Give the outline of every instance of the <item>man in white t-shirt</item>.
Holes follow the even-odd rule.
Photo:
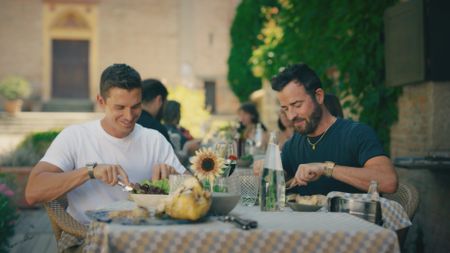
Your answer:
[[[119,180],[128,185],[132,182],[138,182],[144,179],[158,179],[165,178],[174,173],[184,173],[185,169],[178,160],[171,145],[160,133],[155,130],[144,128],[136,123],[141,113],[141,102],[142,92],[141,79],[139,73],[131,67],[125,64],[115,64],[105,69],[102,74],[100,85],[100,93],[97,97],[97,101],[101,108],[105,111],[105,115],[102,119],[68,127],[61,132],[53,142],[42,159],[33,169],[30,175],[25,195],[27,201],[31,204],[50,201],[67,194],[69,205],[67,211],[76,219],[82,223],[89,223],[84,211],[98,208],[115,201],[126,199],[127,195],[116,185]]]

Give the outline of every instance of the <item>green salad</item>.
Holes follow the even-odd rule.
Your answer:
[[[147,179],[140,182],[141,183],[136,183],[133,188],[133,193],[138,194],[169,194],[169,184],[168,179],[164,179],[153,181]]]

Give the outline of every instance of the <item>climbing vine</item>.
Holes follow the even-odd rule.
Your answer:
[[[258,36],[265,21],[265,18],[261,11],[264,6],[271,6],[278,5],[277,0],[242,0],[237,9],[236,14],[231,27],[231,48],[228,63],[229,68],[228,75],[228,83],[234,94],[238,97],[241,102],[248,100],[250,95],[252,92],[261,88],[261,79],[256,77],[252,74],[251,67],[249,60],[252,54],[253,50],[261,44],[261,42]]]
[[[254,75],[263,78],[269,79],[278,72],[282,67],[299,62],[304,62],[314,69],[321,77],[325,90],[337,94],[343,102],[343,106],[362,122],[366,123],[374,128],[387,150],[389,150],[389,133],[390,127],[397,119],[397,111],[396,102],[401,91],[399,88],[387,87],[384,83],[384,55],[383,32],[384,28],[383,15],[385,9],[394,4],[395,0],[360,1],[344,0],[321,0],[313,1],[279,0],[280,8],[276,15],[264,15],[266,20],[259,35],[261,42],[258,48],[254,49],[251,61]]]

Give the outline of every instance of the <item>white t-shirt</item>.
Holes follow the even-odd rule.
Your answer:
[[[130,181],[135,183],[145,179],[150,179],[152,174],[152,166],[163,163],[174,167],[178,173],[184,173],[185,169],[181,164],[176,156],[170,143],[158,132],[152,129],[148,129],[136,124],[133,131],[126,138],[116,138],[110,135],[101,127],[100,119],[82,124],[70,126],[63,130],[55,139],[41,160],[52,164],[67,172],[85,167],[87,163],[110,164],[118,164],[127,172]],[[85,214],[85,210],[92,210],[119,200],[127,199],[127,193],[122,191],[118,185],[113,187],[98,180],[89,180],[66,194],[69,205],[67,210],[74,218],[83,223],[90,222]]]

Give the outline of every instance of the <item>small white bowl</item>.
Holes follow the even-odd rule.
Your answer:
[[[144,207],[150,210],[155,209],[161,204],[168,198],[168,195],[158,194],[129,194],[129,196],[130,200],[134,201],[138,206]]]

